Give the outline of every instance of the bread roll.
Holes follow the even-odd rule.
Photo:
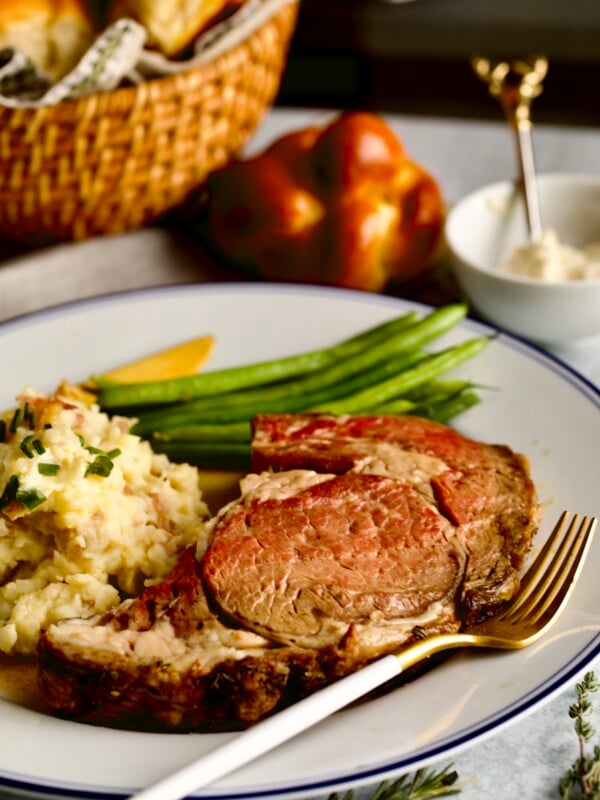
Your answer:
[[[109,22],[125,16],[133,18],[145,27],[148,33],[148,45],[157,49],[167,56],[174,56],[180,53],[188,46],[205,30],[221,18],[231,13],[242,5],[245,0],[115,0],[109,12]]]
[[[0,48],[9,47],[20,50],[28,56],[38,69],[54,81],[62,77],[72,69],[91,44],[94,38],[93,24],[83,4],[77,0],[0,0]]]

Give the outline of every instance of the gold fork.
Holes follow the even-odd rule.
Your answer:
[[[463,647],[480,647],[498,649],[519,649],[529,645],[541,637],[557,619],[569,599],[587,556],[596,524],[596,519],[575,515],[568,525],[569,512],[564,511],[544,546],[522,579],[519,592],[500,614],[482,623],[470,626],[460,633],[430,636],[379,659],[255,725],[189,765],[134,795],[134,800],[177,800],[213,782],[272,749],[400,674],[409,667],[440,651]]]

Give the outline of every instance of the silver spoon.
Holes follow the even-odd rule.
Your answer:
[[[493,62],[487,58],[476,56],[471,60],[472,66],[476,73],[488,86],[490,94],[501,102],[506,117],[515,135],[519,169],[519,188],[523,196],[530,239],[533,243],[541,238],[543,231],[540,210],[532,142],[531,102],[543,92],[543,81],[548,71],[548,62],[545,56],[535,56],[510,62],[506,61]]]

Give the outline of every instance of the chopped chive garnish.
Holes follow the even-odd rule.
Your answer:
[[[47,500],[47,497],[39,490],[34,488],[29,490],[17,490],[16,492],[15,499],[23,505],[29,512]]]
[[[16,432],[20,422],[22,412],[19,406],[14,412],[13,416],[10,423],[9,429],[11,433]]]
[[[93,446],[86,446],[85,449],[92,454],[101,456],[105,456],[112,459],[120,455],[122,451],[118,448],[114,448],[114,449],[108,452]]]
[[[59,472],[60,466],[54,463],[42,463],[44,462],[38,464],[38,471],[41,475],[48,476],[54,476]]]
[[[25,437],[21,443],[20,446],[21,451],[25,454],[26,457],[30,459],[34,457],[33,451],[31,449],[30,445],[32,444],[34,436],[32,434]]]
[[[34,424],[35,421],[33,412],[28,401],[24,402],[23,415],[23,421],[31,428],[29,429],[34,429],[35,425]]]
[[[0,419],[0,442],[4,442],[6,437],[6,421],[2,419],[1,421]]]
[[[19,479],[17,475],[13,474],[9,479],[0,497],[0,510],[4,509],[8,504],[16,498],[16,494],[19,486]]]
[[[81,445],[81,446],[85,446],[85,440],[83,436],[79,434],[77,434],[77,438],[78,438]]]
[[[40,439],[36,438],[35,438],[32,443],[33,448],[35,449],[37,453],[41,455],[41,454],[45,453],[46,449]]]
[[[105,454],[98,454],[92,463],[88,464],[84,474],[86,477],[90,475],[96,475],[102,477],[109,477],[114,465],[111,459]]]

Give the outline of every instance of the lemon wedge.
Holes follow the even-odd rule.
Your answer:
[[[210,334],[190,341],[185,342],[135,361],[126,364],[92,378],[85,384],[92,387],[99,383],[113,381],[123,383],[129,383],[168,379],[186,376],[195,374],[201,369],[212,354],[214,347],[214,339]]]

